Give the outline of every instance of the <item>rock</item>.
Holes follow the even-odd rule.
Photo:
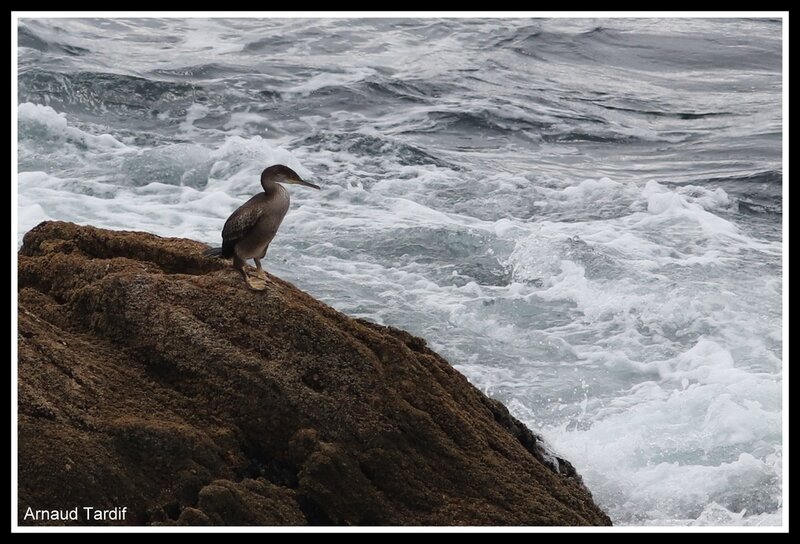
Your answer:
[[[276,277],[265,292],[250,291],[226,261],[203,257],[204,244],[134,232],[117,232],[59,222],[44,222],[26,234],[19,254],[18,365],[18,488],[20,525],[48,523],[22,519],[26,510],[127,507],[126,525],[609,525],[609,518],[597,507],[572,466],[562,459],[555,470],[538,437],[510,415],[503,405],[483,395],[421,340],[397,329],[347,317]],[[89,524],[120,524],[112,521],[93,521]]]

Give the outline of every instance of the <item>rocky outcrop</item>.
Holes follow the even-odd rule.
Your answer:
[[[47,221],[26,234],[19,256],[18,365],[18,520],[21,525],[48,523],[24,518],[25,512],[91,506],[98,509],[127,508],[125,521],[77,521],[81,524],[276,525],[557,525],[610,524],[569,464],[561,460],[558,471],[549,464],[537,438],[499,403],[483,395],[421,340],[403,331],[347,317],[276,277],[265,292],[250,291],[226,262],[202,256],[203,243],[133,232],[118,232]]]

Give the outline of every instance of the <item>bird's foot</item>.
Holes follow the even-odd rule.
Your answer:
[[[255,273],[256,277],[257,277],[266,281],[272,283],[268,278],[266,273],[265,270],[261,269],[257,269]]]
[[[264,277],[253,277],[248,275],[245,280],[250,289],[257,291],[262,291],[266,289],[268,285],[272,283],[271,281],[266,278],[266,274]]]

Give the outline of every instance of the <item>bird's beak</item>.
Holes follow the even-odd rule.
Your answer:
[[[303,180],[299,179],[297,182],[297,184],[313,188],[319,190],[321,190],[319,186]]]

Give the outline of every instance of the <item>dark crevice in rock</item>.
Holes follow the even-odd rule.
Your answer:
[[[312,370],[303,374],[302,379],[303,383],[316,392],[320,392],[324,390],[324,386],[321,380],[320,372],[313,368]]]
[[[180,506],[177,501],[170,501],[163,506],[163,509],[168,519],[177,520],[180,515],[181,511]]]
[[[294,489],[299,486],[298,472],[297,468],[291,463],[285,460],[265,455],[259,446],[255,445],[251,445],[243,448],[249,460],[248,464],[242,469],[236,472],[239,480],[247,478],[255,479],[259,478],[263,478],[278,486]]]
[[[322,506],[315,500],[306,494],[297,495],[297,502],[309,525],[316,526],[330,526],[341,525],[334,522],[326,513]]]

